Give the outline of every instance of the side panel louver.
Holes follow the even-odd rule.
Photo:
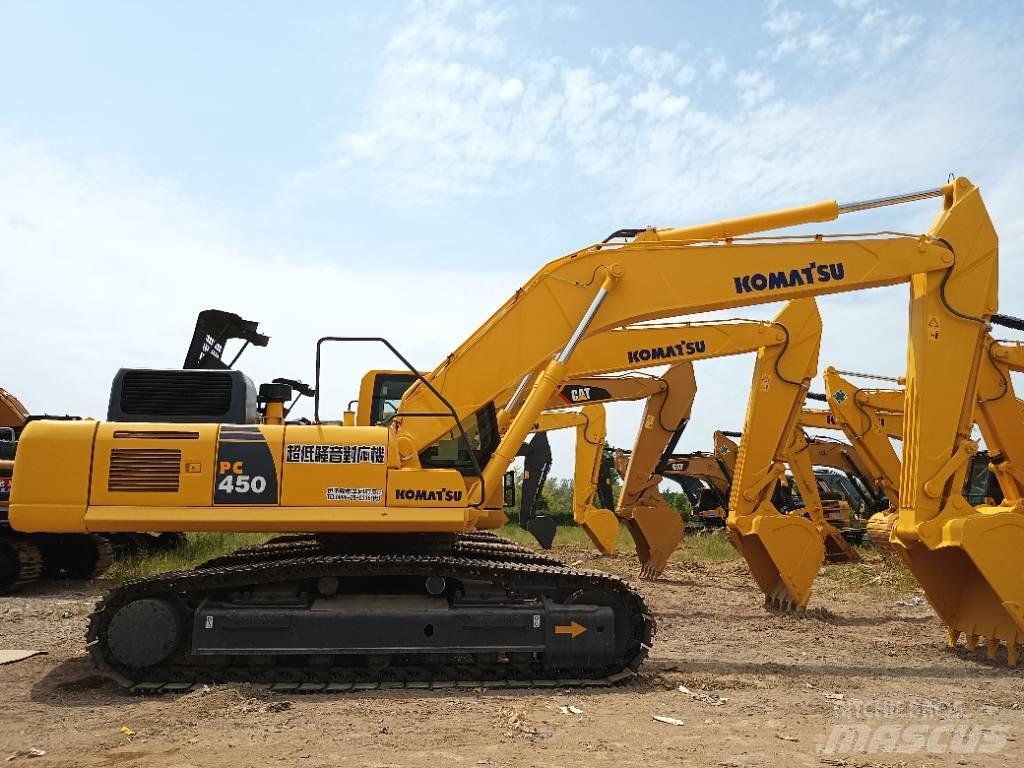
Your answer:
[[[118,448],[111,451],[109,469],[108,492],[164,492],[173,493],[179,490],[181,466],[181,451],[174,449],[147,449]]]
[[[114,439],[164,439],[187,440],[198,440],[200,436],[198,432],[188,431],[152,430],[118,430],[113,433]]]

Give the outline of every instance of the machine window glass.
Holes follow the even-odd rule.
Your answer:
[[[454,468],[465,476],[475,475],[475,471],[469,450],[473,451],[481,468],[489,461],[500,440],[495,409],[492,402],[462,422],[465,429],[466,442],[464,442],[458,429],[452,430],[420,454],[420,460],[423,468]],[[470,445],[467,451],[466,441]]]
[[[377,425],[382,423],[397,412],[401,400],[407,390],[418,378],[412,373],[389,373],[387,374],[379,374],[375,377],[373,393],[371,403],[371,424]]]

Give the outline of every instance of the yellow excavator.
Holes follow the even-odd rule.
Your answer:
[[[675,482],[682,488],[690,503],[690,519],[694,531],[724,527],[728,514],[728,501],[731,490],[732,470],[715,452],[695,451],[689,453],[673,454],[666,457],[659,468],[659,475]],[[621,450],[617,455],[617,462],[624,467],[628,458]]]
[[[555,533],[555,521],[534,513],[552,459],[546,433],[561,429],[576,428],[576,453],[573,494],[573,516],[603,554],[615,552],[618,523],[610,508],[614,506],[607,469],[603,464],[606,433],[603,403],[648,400],[648,411],[657,414],[658,422],[678,438],[688,419],[697,387],[690,360],[676,363],[660,376],[622,374],[649,366],[631,353],[639,343],[649,348],[662,348],[693,328],[688,324],[668,323],[658,326],[630,328],[590,339],[591,363],[597,370],[570,369],[572,377],[559,387],[532,428],[533,438],[521,446],[517,454],[525,458],[520,523],[546,549],[551,547]],[[350,402],[346,420],[357,425],[382,425],[396,414],[403,394],[417,379],[407,371],[371,370],[363,376],[358,400]],[[510,420],[504,410],[498,412],[499,427]],[[754,323],[760,333],[764,333],[764,323]],[[592,504],[597,494],[602,506]],[[671,509],[671,516],[678,520],[678,513]],[[566,410],[583,405],[582,411]]]
[[[139,406],[139,422],[34,422],[24,431],[15,466],[10,522],[19,530],[271,530],[321,534],[300,544],[279,542],[186,572],[149,577],[118,587],[101,601],[89,625],[90,652],[101,669],[122,684],[144,690],[183,690],[207,680],[253,680],[309,690],[483,682],[526,685],[618,682],[636,673],[653,640],[654,622],[637,591],[610,575],[578,570],[478,532],[505,523],[503,478],[524,440],[574,362],[583,362],[586,337],[636,323],[727,308],[910,282],[911,290],[901,505],[893,539],[953,636],[967,630],[1006,646],[1013,663],[1024,632],[1024,586],[1010,556],[1024,544],[1024,518],[1017,509],[974,508],[961,495],[976,395],[979,340],[996,309],[997,239],[977,187],[960,177],[935,190],[845,204],[834,201],[691,227],[625,231],[545,265],[460,346],[404,393],[396,416],[385,426],[347,426],[319,417],[319,366],[326,345],[354,339],[328,336],[318,341],[314,424],[284,423],[285,384],[254,387],[235,371],[191,372],[189,389],[164,372],[120,371],[111,398],[124,407],[156,386],[163,402],[183,407],[170,419]],[[808,389],[802,376],[815,349],[759,351],[733,485],[728,525],[763,593],[802,607],[825,553],[820,534],[808,518],[779,514],[768,498],[782,472],[786,445],[751,436],[791,434]],[[888,205],[941,198],[941,210],[930,230],[920,235],[892,234],[783,236],[773,230]],[[498,429],[496,400],[511,387],[507,428]],[[691,347],[676,343],[671,357],[687,359]],[[417,371],[388,341],[387,345],[413,374]]]
[[[112,542],[106,537],[90,533],[76,532],[25,534],[12,530],[8,518],[9,502],[12,491],[14,463],[20,435],[28,423],[39,418],[56,418],[31,415],[19,399],[5,390],[0,389],[0,595],[12,593],[41,578],[90,579],[103,573],[112,562],[114,551]]]
[[[987,448],[987,452],[976,452],[970,459],[963,490],[964,496],[976,504],[999,505],[1011,508],[1022,498],[1019,468],[1024,460],[1024,404],[1015,397],[1010,371],[1024,370],[1024,353],[1020,344],[998,342],[989,335],[983,338],[975,419]],[[825,373],[831,422],[860,444],[864,461],[873,468],[892,503],[889,509],[877,513],[869,519],[868,529],[874,546],[885,554],[898,554],[891,541],[892,529],[898,517],[898,481],[901,463],[890,439],[902,439],[904,420],[904,394],[903,390],[859,388],[840,371],[830,367]],[[996,315],[992,321],[1018,328],[1017,319]],[[903,383],[897,379],[887,379],[896,383]],[[867,376],[876,379],[886,377]]]
[[[535,443],[537,435],[556,429],[576,427],[576,467],[573,486],[573,517],[603,554],[615,552],[619,521],[611,511],[614,507],[609,476],[605,476],[602,483],[602,470],[604,466],[606,433],[603,403],[646,400],[644,424],[648,423],[647,414],[658,414],[658,429],[664,429],[678,439],[688,420],[696,390],[696,383],[691,362],[687,361],[672,366],[659,377],[594,376],[575,378],[560,388],[557,398],[567,403],[589,402],[580,412],[559,410],[557,401],[552,403],[534,427]],[[525,478],[523,509],[533,509],[540,488]],[[525,527],[532,532],[537,526],[538,517],[528,515]],[[670,510],[674,519],[679,520],[678,512]],[[596,495],[602,506],[593,504]]]
[[[683,536],[683,524],[678,514],[668,506],[658,489],[662,476],[659,471],[675,447],[679,432],[659,426],[661,405],[653,397],[648,403],[635,444],[620,472],[624,479],[616,513],[629,527],[637,546],[644,577],[653,578],[660,574]],[[809,300],[798,300],[789,303],[769,325],[745,321],[706,324],[700,328],[713,342],[689,357],[691,361],[751,352],[781,356],[790,353],[786,363],[793,365],[793,380],[787,380],[778,365],[762,364],[754,386],[763,390],[777,389],[793,381],[809,382],[816,372],[817,354],[821,333],[821,323],[815,304]],[[856,559],[855,552],[825,519],[811,468],[812,484],[806,489],[807,476],[805,472],[797,478],[808,499],[803,506],[826,542],[826,555],[834,559]],[[760,442],[783,444],[784,438],[771,430],[782,427],[784,423],[768,420],[762,428],[761,422],[768,414],[763,414],[753,422]],[[600,536],[591,535],[602,551],[607,551],[618,528],[609,526],[602,545]],[[731,458],[718,468],[724,472],[735,461]],[[724,444],[717,447],[725,454],[728,449]],[[681,414],[673,414],[672,424]]]

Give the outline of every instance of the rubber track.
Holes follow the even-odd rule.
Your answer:
[[[19,562],[19,568],[17,576],[9,583],[5,585],[0,584],[0,594],[10,594],[16,592],[23,587],[40,579],[43,572],[43,558],[39,548],[26,537],[16,536],[12,537],[1,534],[0,545],[9,548],[16,554]]]
[[[219,566],[160,575],[125,584],[101,599],[91,617],[87,637],[91,657],[102,672],[122,686],[138,692],[184,692],[211,682],[246,682],[281,690],[304,691],[339,691],[377,688],[534,687],[609,685],[633,677],[648,654],[656,626],[641,596],[616,577],[601,572],[583,571],[556,564],[538,564],[444,555],[340,555],[336,554]],[[137,677],[129,670],[115,667],[103,656],[101,639],[107,622],[121,605],[139,597],[241,590],[273,583],[304,581],[327,576],[364,576],[409,575],[417,572],[422,578],[431,575],[503,582],[515,586],[556,586],[560,589],[613,592],[619,595],[625,609],[629,611],[632,633],[626,654],[604,669],[583,669],[545,670],[542,661],[523,666],[478,667],[471,665],[445,666],[393,665],[379,672],[363,666],[318,670],[280,665],[263,669],[194,667],[167,665],[149,670]]]
[[[92,540],[96,549],[97,557],[91,573],[86,579],[93,579],[103,575],[110,567],[114,561],[114,550],[112,542],[107,537],[96,534],[89,534]]]

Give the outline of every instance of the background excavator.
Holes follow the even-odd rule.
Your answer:
[[[236,371],[206,371],[206,387],[221,394],[185,417],[125,422],[34,422],[24,432],[16,464],[10,520],[18,530],[274,530],[321,534],[298,542],[276,542],[187,572],[149,577],[117,588],[101,601],[90,624],[90,652],[101,669],[121,684],[145,690],[183,690],[207,680],[254,680],[320,690],[382,685],[422,686],[461,680],[527,684],[613,683],[635,674],[653,640],[653,622],[636,590],[605,574],[577,570],[477,531],[503,525],[504,476],[525,438],[573,364],[588,365],[582,350],[586,337],[641,322],[732,307],[910,282],[911,294],[901,506],[892,539],[955,638],[967,630],[1006,650],[1014,663],[1023,627],[1024,582],[1002,566],[1020,546],[1024,521],[1019,509],[973,508],[960,493],[975,395],[979,340],[996,308],[997,239],[976,187],[961,177],[935,190],[845,205],[835,201],[688,228],[629,231],[547,264],[427,376],[398,356],[417,378],[387,426],[349,426],[319,419],[319,363],[324,345],[352,339],[325,336],[318,344],[314,424],[284,423],[287,385],[261,386],[261,415],[246,419],[252,386]],[[825,553],[819,530],[805,517],[780,514],[769,501],[809,384],[806,373],[818,356],[816,344],[759,351],[726,523],[762,592],[773,602],[802,607]],[[928,233],[746,238],[787,226],[834,219],[844,213],[934,197],[942,198],[942,210]],[[139,395],[145,375],[117,379],[113,400]],[[177,406],[179,389],[169,377],[158,391]],[[509,421],[499,430],[496,410],[502,401]],[[780,384],[758,386],[773,368]]]
[[[115,559],[143,554],[153,551],[166,551],[185,544],[184,533],[164,532],[157,535],[135,531],[79,533],[75,532],[22,534],[12,531],[7,519],[15,456],[19,438],[26,425],[33,420],[73,417],[33,416],[15,395],[0,388],[0,594],[10,593],[40,578],[66,578],[87,580],[101,575]],[[257,331],[257,323],[220,310],[205,310],[198,315],[192,339],[186,354],[183,369],[226,369],[231,367],[249,344],[265,346],[268,339]],[[228,343],[238,339],[245,342],[229,363],[222,359]],[[134,420],[137,414],[121,414],[122,420]]]
[[[658,345],[689,329],[686,325],[668,324],[656,328],[637,328],[595,339],[603,347],[590,357],[599,371],[571,370],[572,377],[557,388],[531,430],[533,436],[518,449],[517,456],[524,458],[524,475],[522,483],[519,522],[546,549],[552,545],[556,529],[556,521],[537,513],[540,496],[552,459],[546,432],[576,428],[576,452],[573,489],[573,517],[605,555],[615,551],[618,523],[611,511],[614,507],[612,465],[605,451],[606,433],[604,403],[652,400],[662,418],[676,423],[675,431],[682,432],[697,388],[690,362],[676,363],[660,376],[646,375],[607,375],[647,367],[637,359],[629,360],[628,354],[634,343]],[[350,410],[346,418],[357,426],[385,424],[397,413],[401,398],[417,378],[407,372],[391,370],[371,370],[363,376],[354,412]],[[507,421],[507,414],[499,410],[498,422]]]
[[[9,521],[9,505],[13,487],[13,469],[20,436],[28,423],[39,418],[60,418],[51,416],[41,417],[31,415],[18,398],[0,388],[0,594],[8,594],[43,577],[53,578],[90,579],[104,572],[114,558],[114,545],[109,538],[91,533],[77,532],[24,534],[12,530]]]
[[[1021,417],[1021,403],[1015,396],[1009,372],[1024,364],[1018,345],[1001,344],[990,337],[983,339],[984,349],[979,377],[979,398],[975,416],[987,450],[974,453],[970,459],[962,493],[972,504],[994,505],[1008,503],[1021,498],[1019,481],[1014,478],[1015,469],[1024,458],[1024,421]],[[873,545],[883,553],[895,555],[896,551],[891,541],[891,533],[897,518],[900,459],[891,441],[902,439],[904,422],[904,391],[894,389],[860,388],[847,378],[851,374],[830,368],[825,371],[830,421],[860,447],[863,462],[875,468],[881,486],[895,499],[889,507],[873,514],[867,525]],[[884,377],[866,376],[872,380]]]
[[[679,432],[684,428],[697,389],[691,362],[681,362],[671,367],[661,376],[585,376],[572,379],[561,387],[534,427],[534,437],[520,449],[520,454],[526,456],[520,517],[520,523],[534,534],[545,548],[549,547],[555,531],[554,521],[534,514],[552,456],[546,438],[547,431],[576,427],[576,464],[573,480],[573,520],[585,530],[603,555],[615,552],[619,524],[611,511],[615,509],[611,460],[607,453],[604,403],[644,400]],[[586,403],[580,412],[563,410],[566,405]]]

